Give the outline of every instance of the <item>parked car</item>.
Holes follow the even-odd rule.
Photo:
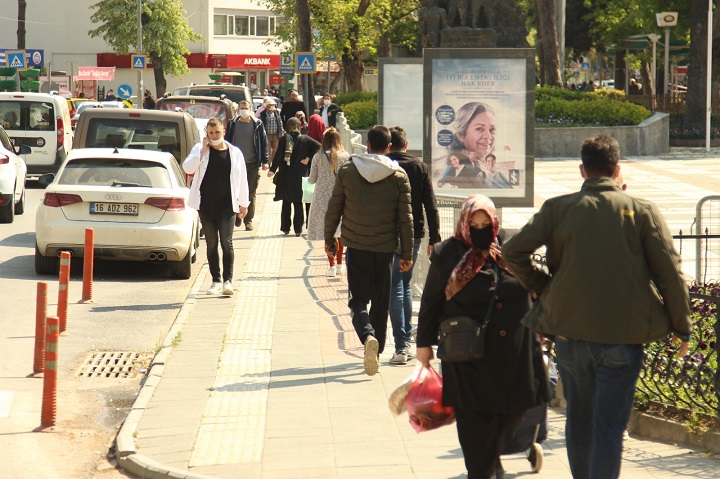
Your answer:
[[[85,110],[89,108],[103,108],[102,102],[92,101],[86,101],[81,104],[77,109],[75,113],[71,117],[71,126],[74,131],[76,125],[81,113]]]
[[[282,106],[282,102],[278,97],[272,96],[254,96],[253,99],[254,108],[256,111],[262,106],[264,99],[269,97],[270,98],[274,99],[277,104],[278,111]]]
[[[26,200],[26,189],[27,168],[23,159],[17,155],[21,154],[26,154],[30,152],[30,148],[25,145],[21,145],[16,148],[12,144],[8,135],[4,128],[0,125],[0,223],[13,223],[15,215],[21,215],[24,213]]]
[[[38,180],[46,186],[43,199],[37,210],[35,234],[36,238],[35,269],[37,274],[56,274],[59,263],[58,256],[61,251],[70,251],[74,257],[84,257],[84,230],[89,227],[94,229],[94,254],[96,258],[125,261],[147,261],[170,265],[172,277],[187,279],[191,274],[191,264],[195,261],[198,244],[199,222],[197,212],[187,206],[189,189],[185,184],[185,175],[171,153],[143,150],[102,148],[73,150],[56,175],[47,173]]]
[[[68,104],[69,113],[71,117],[76,113],[80,105],[88,101],[92,101],[92,99],[84,98],[67,98],[66,100]]]
[[[37,177],[44,173],[57,171],[72,147],[73,138],[69,111],[66,98],[58,94],[19,92],[1,92],[0,97],[0,120],[7,131],[11,140],[15,146],[25,145],[30,147],[30,152],[24,155],[29,177]]]
[[[614,79],[609,79],[611,80],[602,80],[601,83],[601,87],[602,89],[613,90],[615,89],[615,83]]]
[[[138,109],[102,108],[92,108],[84,111],[77,121],[73,149],[86,148],[113,147],[150,151],[171,152],[179,163],[185,159],[194,145],[200,141],[200,135],[195,121],[189,113]]]
[[[228,99],[221,99],[217,97],[195,96],[170,96],[157,99],[155,108],[156,110],[175,111],[183,111],[188,113],[194,118],[200,132],[204,132],[204,130],[208,120],[213,117],[219,117],[226,126],[235,115],[235,113],[232,102]]]
[[[191,85],[174,89],[172,96],[179,96],[189,95],[198,96],[207,96],[220,97],[223,95],[234,103],[233,107],[236,108],[239,101],[247,101],[251,103],[251,108],[253,108],[252,103],[252,96],[248,87],[242,85],[224,84],[207,84],[205,85]]]

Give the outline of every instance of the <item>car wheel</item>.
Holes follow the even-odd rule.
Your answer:
[[[42,275],[47,275],[58,274],[59,268],[59,260],[57,257],[49,256],[42,256],[36,244],[35,251],[35,270],[37,274]]]
[[[15,210],[14,205],[12,200],[6,204],[1,206],[0,207],[0,223],[13,223],[15,214]]]
[[[26,198],[26,191],[24,187],[23,189],[20,201],[14,206],[14,211],[15,215],[20,215],[24,214]]]
[[[181,279],[188,279],[191,277],[192,269],[192,251],[189,250],[186,255],[184,259],[180,261],[174,262],[171,267],[171,274],[174,278]]]

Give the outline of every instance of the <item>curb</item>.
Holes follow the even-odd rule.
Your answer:
[[[628,427],[630,432],[643,438],[695,448],[699,448],[715,454],[720,454],[720,432],[709,431],[704,433],[694,433],[688,430],[687,426],[682,423],[664,418],[653,416],[633,409]]]
[[[197,295],[209,272],[208,264],[204,264],[197,276],[186,299],[180,309],[162,344],[162,349],[154,356],[147,375],[143,382],[140,391],[116,437],[116,456],[119,467],[143,479],[158,479],[162,478],[185,479],[212,479],[212,476],[198,475],[194,474],[187,470],[174,468],[161,464],[145,455],[136,453],[135,440],[134,436],[145,409],[153,396],[163,374],[165,364],[172,349],[173,340],[181,331],[196,302]]]

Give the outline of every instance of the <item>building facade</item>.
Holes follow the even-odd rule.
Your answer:
[[[166,75],[167,91],[172,92],[175,88],[193,83],[200,84],[209,82],[209,73],[223,72],[222,80],[259,89],[279,80],[280,49],[269,42],[282,19],[265,8],[256,0],[182,0],[189,25],[204,38],[201,42],[188,43],[188,63],[191,73],[181,78]],[[88,32],[97,27],[90,19],[95,10],[91,8],[98,0],[54,0],[50,2],[28,2],[26,14],[26,48],[44,50],[44,64],[48,69],[59,73],[53,75],[53,80],[69,87],[71,92],[93,92],[112,89],[117,92],[120,85],[125,84],[137,89],[138,71],[131,68],[131,55],[115,55],[102,38],[91,38]],[[13,49],[17,46],[17,2],[12,2],[4,10],[0,23],[0,48]],[[113,80],[91,80],[89,76],[77,77],[79,67],[115,67]],[[155,81],[152,67],[143,70],[143,86],[155,92]]]

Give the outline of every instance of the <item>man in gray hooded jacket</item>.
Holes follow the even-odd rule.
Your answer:
[[[353,327],[364,346],[364,368],[368,375],[376,374],[379,367],[379,355],[383,351],[386,337],[390,292],[391,267],[394,253],[400,245],[401,252],[399,264],[401,271],[407,271],[412,265],[413,241],[413,222],[411,208],[411,188],[407,175],[399,165],[385,156],[391,146],[391,133],[386,127],[378,125],[369,130],[367,139],[368,154],[353,155],[339,169],[325,219],[325,249],[330,252],[335,246],[335,232],[342,219],[341,236],[342,242],[347,248],[347,277],[350,296],[348,305],[351,310]],[[368,314],[368,302],[371,306]]]

